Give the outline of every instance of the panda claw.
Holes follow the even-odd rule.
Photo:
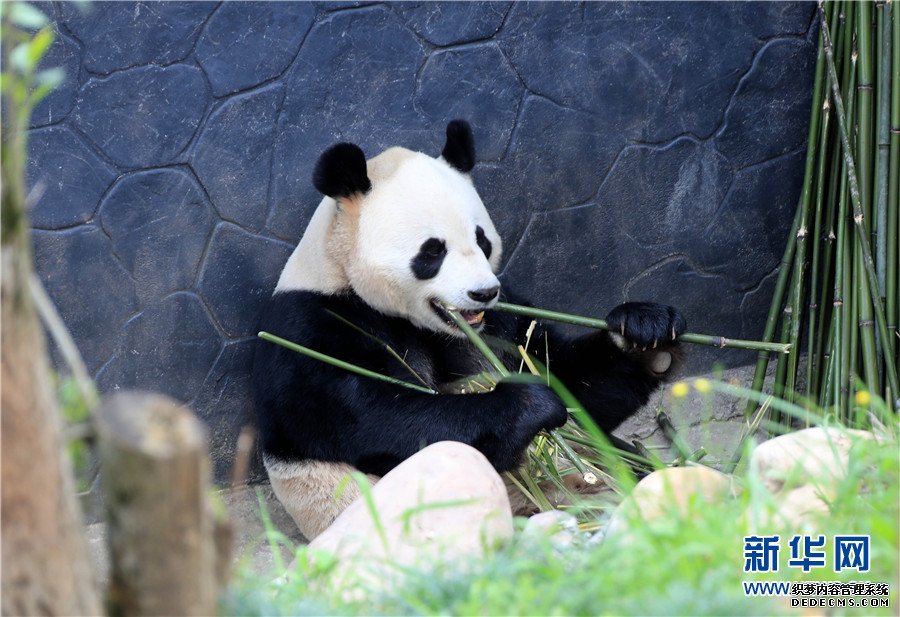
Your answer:
[[[672,331],[671,338],[673,341],[677,338],[674,325],[673,327],[672,325]]]
[[[625,334],[625,326],[624,321],[620,326],[620,333],[624,338]]]
[[[656,349],[657,347],[658,340],[656,339],[655,338],[652,345],[652,349]]]

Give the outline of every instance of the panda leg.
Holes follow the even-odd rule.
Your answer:
[[[316,461],[284,462],[266,458],[265,464],[273,491],[306,539],[311,541],[328,527],[361,493],[356,483],[352,481],[348,482],[338,498],[337,489],[347,475],[357,470],[349,464]],[[376,476],[368,475],[369,483],[374,484],[380,479]]]

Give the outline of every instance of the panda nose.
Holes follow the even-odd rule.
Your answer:
[[[486,303],[494,299],[498,294],[500,287],[498,286],[494,286],[492,287],[468,291],[468,296],[473,300]]]

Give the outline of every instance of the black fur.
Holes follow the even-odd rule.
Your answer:
[[[410,267],[415,277],[420,280],[427,280],[435,277],[439,272],[447,253],[446,245],[444,241],[436,238],[430,238],[422,244],[418,253],[411,261]]]
[[[562,425],[568,416],[562,403],[546,386],[503,384],[485,394],[426,394],[352,374],[266,342],[258,340],[253,369],[253,381],[263,452],[287,462],[306,459],[349,463],[366,473],[383,475],[424,446],[442,440],[456,440],[478,448],[499,471],[513,469],[537,431]],[[377,341],[364,336],[333,315],[339,315],[387,344],[433,388],[485,370],[484,358],[467,340],[419,329],[404,319],[386,316],[370,308],[356,294],[327,295],[304,291],[275,293],[264,313],[260,328],[292,341],[380,373],[415,382],[416,378]],[[604,431],[611,431],[644,404],[663,379],[649,369],[650,352],[625,353],[615,346],[606,332],[596,332],[574,339],[563,338],[550,328],[541,328],[532,335],[535,351],[543,352],[544,331],[549,336],[550,368],[575,394]],[[677,347],[665,336],[683,320],[677,312],[657,304],[624,309],[627,319],[641,324],[642,341],[648,337],[674,352]],[[483,333],[522,343],[530,321],[507,313],[488,311]],[[511,355],[503,357],[509,366],[518,366],[518,357]]]
[[[479,247],[484,253],[486,258],[489,259],[492,253],[492,243],[488,240],[482,227],[477,225],[476,230],[476,242]]]
[[[442,151],[442,156],[449,164],[462,173],[469,173],[475,165],[475,154],[474,141],[470,125],[465,120],[452,120],[446,127],[446,142]]]
[[[358,193],[365,194],[371,189],[371,183],[367,175],[367,169],[365,156],[363,152],[357,145],[350,143],[339,143],[327,149],[319,158],[313,171],[313,183],[316,189],[323,194],[335,199],[348,197]]]

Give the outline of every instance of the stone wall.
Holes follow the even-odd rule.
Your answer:
[[[247,378],[257,312],[319,200],[309,178],[316,155],[336,140],[357,141],[370,156],[393,144],[438,154],[447,120],[466,117],[473,124],[479,151],[474,178],[505,242],[503,283],[544,307],[602,316],[621,300],[655,298],[681,307],[693,331],[751,338],[759,336],[801,180],[815,44],[812,3],[461,3],[114,3],[94,3],[88,13],[71,4],[41,4],[57,21],[60,36],[45,64],[65,67],[67,83],[43,102],[34,115],[28,176],[38,198],[32,213],[37,267],[103,391],[135,387],[162,391],[190,404],[209,424],[218,477],[226,475],[237,429],[251,417]],[[740,365],[750,355],[694,347],[689,369],[703,372],[715,362]]]

